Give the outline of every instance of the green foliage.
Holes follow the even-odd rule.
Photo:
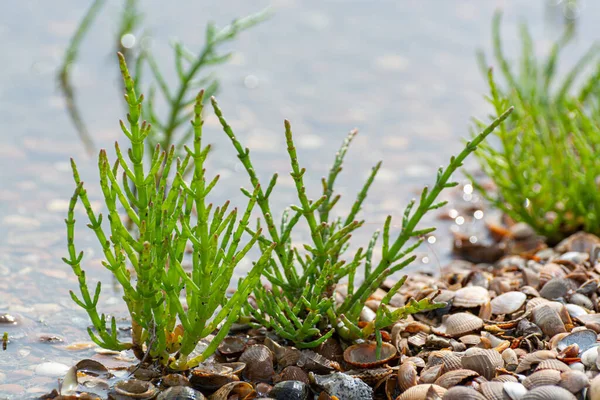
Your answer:
[[[501,111],[509,104],[515,104],[515,113],[495,131],[499,146],[484,142],[476,154],[484,170],[497,186],[497,193],[490,193],[471,177],[478,189],[496,206],[517,221],[525,221],[552,243],[580,229],[600,234],[600,193],[597,189],[600,167],[594,158],[600,148],[600,138],[597,120],[600,90],[600,67],[598,46],[594,45],[575,64],[562,81],[557,82],[558,55],[571,38],[569,32],[552,46],[549,56],[540,62],[534,56],[533,41],[525,26],[521,26],[522,46],[519,75],[515,76],[511,64],[503,54],[499,28],[501,14],[496,14],[493,26],[493,38],[495,58],[505,85],[497,83],[491,71],[484,67],[491,92],[487,97],[495,112]],[[596,67],[584,80],[582,76],[591,65]],[[476,120],[477,130],[486,124]],[[482,69],[486,64],[480,55]],[[574,84],[581,81],[577,89]]]
[[[152,151],[150,167],[145,169],[144,154],[152,125],[140,121],[143,96],[137,95],[123,56],[119,54],[121,68],[126,90],[125,98],[129,107],[126,124],[121,121],[121,129],[130,142],[127,161],[118,144],[114,145],[118,159],[112,165],[103,149],[99,156],[100,184],[108,212],[108,228],[103,222],[103,216],[93,210],[73,160],[72,165],[76,187],[66,219],[69,257],[62,260],[71,266],[79,281],[81,296],[70,293],[74,301],[87,311],[95,330],[89,329],[90,338],[101,347],[117,350],[132,349],[140,360],[146,356],[177,369],[186,369],[201,362],[213,353],[231,326],[238,318],[241,307],[260,280],[261,273],[268,261],[273,247],[265,247],[262,255],[244,279],[239,280],[237,292],[227,299],[226,294],[235,267],[259,239],[262,232],[258,231],[243,245],[242,240],[260,188],[254,190],[239,221],[237,209],[229,211],[229,202],[217,207],[207,201],[207,197],[218,181],[218,175],[208,182],[203,167],[211,146],[202,146],[202,104],[204,91],[195,99],[192,126],[194,140],[192,148],[185,147],[186,158],[175,160],[175,147],[162,151],[159,145]],[[74,241],[74,210],[78,200],[83,204],[89,220],[88,226],[96,235],[104,253],[103,265],[112,272],[124,291],[124,299],[132,320],[132,343],[124,343],[118,338],[115,319],[111,318],[109,328],[106,316],[96,311],[102,286],[98,283],[92,296],[88,287],[86,275],[81,266],[83,252],[77,253]],[[189,359],[199,340],[214,332],[219,327],[219,331],[202,353]],[[119,210],[121,206],[124,210],[134,229],[127,229]],[[188,184],[182,176],[189,167],[193,173]],[[191,264],[191,272],[185,269],[183,264]],[[185,256],[190,246],[192,256]],[[179,298],[184,295],[185,306]],[[169,356],[176,352],[174,360]]]
[[[193,129],[187,126],[187,122],[193,117],[196,91],[201,87],[206,87],[206,100],[218,91],[219,83],[214,73],[207,73],[204,71],[226,63],[233,53],[223,53],[219,50],[223,45],[237,38],[239,34],[268,18],[269,12],[265,10],[234,21],[222,28],[217,28],[213,23],[209,23],[206,28],[204,44],[198,53],[188,49],[179,41],[173,43],[174,59],[177,75],[177,83],[170,84],[160,71],[159,64],[149,48],[135,50],[123,46],[121,40],[124,35],[141,30],[141,13],[138,8],[140,0],[126,0],[121,15],[115,41],[117,50],[125,55],[126,62],[133,67],[136,89],[139,93],[142,88],[148,88],[149,95],[144,105],[144,114],[154,128],[145,141],[150,155],[158,143],[165,150],[175,143],[177,155],[182,155],[183,145],[193,137]],[[105,3],[105,0],[95,0],[81,21],[70,43],[58,75],[59,83],[65,97],[69,114],[88,152],[93,153],[94,144],[77,106],[75,91],[71,82],[70,69],[76,62],[79,49],[84,38]],[[164,114],[156,108],[156,88],[167,106]],[[150,73],[148,81],[144,81],[146,69]]]
[[[446,170],[440,167],[433,190],[424,189],[418,203],[411,201],[404,212],[401,230],[394,237],[391,231],[391,217],[387,218],[383,229],[381,250],[383,255],[377,264],[373,264],[373,252],[379,235],[377,231],[366,248],[359,248],[353,255],[349,255],[349,243],[352,233],[362,226],[364,221],[356,219],[381,163],[374,166],[348,215],[343,218],[332,218],[331,212],[341,196],[334,194],[334,183],[341,170],[344,157],[355,132],[351,132],[336,156],[328,177],[322,179],[322,196],[315,200],[309,199],[304,179],[305,169],[300,165],[294,144],[290,122],[285,121],[285,134],[290,165],[299,204],[284,212],[280,224],[275,224],[270,199],[279,176],[275,173],[267,185],[261,185],[250,158],[250,151],[242,146],[225,120],[215,100],[211,103],[248,174],[252,186],[258,187],[257,203],[262,213],[262,223],[266,228],[266,233],[260,237],[260,246],[263,251],[274,247],[274,255],[263,273],[271,285],[270,290],[259,286],[254,292],[258,309],[248,306],[244,309],[262,325],[273,329],[279,336],[292,341],[299,347],[315,347],[337,332],[339,336],[347,340],[364,339],[410,314],[443,306],[426,299],[419,302],[412,301],[407,305],[391,312],[386,306],[404,281],[400,281],[383,300],[375,321],[359,329],[359,317],[365,302],[386,278],[410,264],[417,257],[411,254],[421,243],[424,236],[435,228],[417,229],[418,223],[427,212],[443,206],[446,202],[435,202],[442,189],[456,185],[450,179],[453,172],[462,165],[463,161],[501,121],[508,117],[512,110],[506,111],[477,137],[456,157],[452,157]],[[292,233],[302,219],[310,230],[311,242],[298,246],[293,244]],[[347,279],[348,283],[343,301],[336,302],[337,285]],[[365,277],[360,284],[356,283],[356,273],[361,266]],[[253,236],[260,230],[260,220],[256,231],[248,230]],[[418,239],[413,243],[408,243],[413,238]],[[243,192],[250,197],[250,191]]]

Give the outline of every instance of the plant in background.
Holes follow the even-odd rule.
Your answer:
[[[196,91],[201,87],[207,87],[205,100],[218,91],[219,83],[214,74],[204,74],[206,69],[227,63],[233,53],[220,53],[220,47],[226,43],[233,40],[242,32],[266,19],[270,13],[265,10],[234,21],[222,28],[218,28],[212,23],[207,24],[204,44],[197,54],[187,48],[179,41],[173,43],[177,80],[176,85],[169,85],[161,72],[158,63],[149,48],[136,51],[124,44],[125,35],[134,33],[141,26],[141,13],[138,9],[139,0],[126,0],[116,36],[117,49],[125,56],[128,65],[133,65],[135,88],[138,92],[144,87],[148,87],[149,93],[143,112],[154,128],[145,141],[150,155],[157,143],[165,150],[175,143],[177,155],[182,155],[182,146],[193,137],[193,129],[187,126],[187,121],[193,117]],[[72,38],[58,75],[59,83],[65,97],[69,114],[89,154],[94,151],[94,144],[79,111],[75,98],[75,91],[71,82],[70,69],[77,60],[78,51],[84,38],[104,4],[106,0],[95,0],[86,13]],[[167,104],[166,113],[158,112],[155,103],[156,87]],[[145,66],[148,67],[152,79],[148,82],[143,82]],[[173,92],[169,88],[176,88]]]
[[[118,160],[112,165],[103,149],[99,156],[100,183],[108,213],[108,228],[101,214],[95,214],[73,160],[72,165],[76,187],[66,219],[69,257],[64,259],[78,277],[81,293],[79,297],[71,292],[72,299],[87,312],[94,326],[88,330],[92,340],[101,347],[115,350],[132,349],[139,359],[146,357],[177,369],[187,369],[201,362],[213,353],[238,316],[250,293],[260,281],[261,272],[268,262],[273,245],[265,248],[260,258],[244,278],[239,281],[237,291],[228,299],[226,293],[235,267],[261,236],[259,230],[243,245],[242,240],[260,189],[255,187],[240,218],[237,209],[229,211],[229,202],[215,208],[206,198],[218,181],[218,176],[207,182],[203,166],[211,146],[202,146],[202,111],[203,91],[196,97],[192,123],[194,140],[192,148],[185,147],[186,157],[175,161],[174,145],[163,152],[159,145],[152,151],[150,167],[146,169],[144,158],[151,125],[140,121],[143,96],[137,95],[123,56],[119,53],[120,65],[126,89],[125,98],[129,107],[128,124],[121,122],[121,129],[130,142],[127,161],[118,144],[114,145]],[[118,338],[114,316],[107,327],[108,318],[97,310],[101,287],[99,281],[92,295],[89,289],[85,273],[81,266],[83,252],[77,254],[74,239],[74,210],[78,200],[83,204],[89,220],[88,226],[96,234],[105,258],[103,264],[123,287],[125,301],[132,320],[132,342],[126,344]],[[189,358],[199,340],[214,332],[217,328],[221,328],[201,354]],[[123,208],[133,227],[131,231],[126,228],[118,207]],[[191,181],[187,184],[183,176],[189,165],[192,171]],[[188,244],[192,249],[192,256],[185,257]],[[191,272],[184,269],[183,263],[191,263]],[[183,294],[185,306],[180,299]]]
[[[294,342],[299,348],[316,347],[336,332],[345,340],[365,339],[374,333],[380,341],[379,330],[410,314],[436,308],[445,305],[433,303],[429,298],[412,302],[391,312],[386,306],[403,283],[405,278],[401,279],[383,300],[374,321],[359,328],[359,318],[365,302],[386,278],[410,264],[417,257],[411,254],[420,244],[424,235],[432,232],[435,228],[417,229],[418,223],[427,212],[443,206],[446,202],[436,202],[436,198],[444,188],[456,185],[450,181],[451,176],[464,160],[500,122],[507,118],[512,110],[506,111],[471,142],[465,148],[457,157],[452,157],[448,167],[439,169],[433,190],[424,189],[418,203],[411,201],[405,210],[400,232],[393,237],[391,231],[391,216],[386,219],[382,232],[381,258],[377,264],[373,264],[373,251],[377,243],[378,233],[374,234],[367,247],[358,249],[353,255],[349,255],[349,243],[352,232],[363,226],[363,221],[355,220],[381,164],[374,166],[348,215],[343,218],[332,218],[331,212],[341,196],[334,194],[334,183],[341,169],[344,157],[355,132],[350,133],[337,154],[333,165],[327,178],[322,180],[322,196],[315,200],[309,199],[304,179],[305,169],[300,166],[293,140],[290,123],[285,120],[285,134],[289,158],[299,204],[284,212],[280,224],[275,224],[270,198],[279,176],[275,173],[267,185],[261,185],[250,158],[250,151],[242,146],[225,120],[217,104],[213,99],[213,108],[247,172],[252,186],[258,187],[257,203],[262,213],[262,222],[267,232],[259,237],[262,251],[274,248],[273,255],[263,273],[270,284],[270,290],[258,285],[254,291],[257,308],[248,305],[244,310],[263,326],[271,328],[281,337]],[[311,236],[311,242],[295,246],[291,236],[301,220],[305,221]],[[343,302],[336,302],[335,292],[339,290],[338,284],[348,279]],[[365,274],[362,283],[356,283],[356,273],[360,266]],[[253,236],[260,230],[260,220],[256,231],[247,229]],[[244,190],[245,195],[251,198],[255,195]]]
[[[560,83],[555,80],[559,52],[568,41],[568,34],[552,46],[550,54],[544,62],[538,62],[534,55],[532,40],[524,25],[521,29],[523,45],[519,75],[515,76],[503,54],[499,30],[500,14],[496,14],[493,26],[494,50],[499,69],[505,82],[504,87],[497,83],[490,69],[486,71],[490,90],[488,98],[495,112],[502,110],[509,104],[515,104],[515,113],[495,131],[498,146],[485,142],[476,153],[483,169],[496,185],[496,193],[487,191],[472,177],[474,184],[485,197],[514,220],[525,222],[554,244],[564,237],[581,229],[600,234],[600,193],[597,189],[600,170],[594,156],[600,149],[600,132],[597,125],[598,101],[600,93],[600,63],[598,59],[598,47],[594,46],[580,59]],[[574,83],[582,79],[583,73],[592,64],[596,68],[581,84],[580,89],[574,90]],[[475,120],[476,129],[481,128],[486,123]]]

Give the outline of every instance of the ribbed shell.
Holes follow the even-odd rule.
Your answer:
[[[462,367],[465,369],[470,369],[478,373],[490,381],[495,375],[496,369],[504,367],[504,362],[500,354],[495,350],[487,350],[472,348],[471,350],[479,350],[477,351],[472,351],[471,354],[465,355],[461,360]]]
[[[418,385],[418,375],[415,364],[412,362],[405,362],[398,368],[397,377],[398,383],[401,390],[404,391],[408,390],[409,388]]]
[[[442,373],[445,373],[449,371],[460,369],[462,368],[462,365],[461,361],[462,355],[460,355],[456,353],[451,353],[446,355],[445,355],[442,360],[443,367],[442,368]]]
[[[478,392],[474,389],[466,387],[457,386],[450,389],[443,396],[442,400],[487,400],[482,394]]]
[[[446,393],[447,389],[434,384],[423,384],[412,387],[400,395],[396,400],[422,400],[426,399],[428,392],[430,391],[436,394],[441,397]]]
[[[558,385],[568,390],[572,393],[577,393],[586,387],[590,386],[590,380],[584,372],[573,370],[569,370],[561,373],[561,381]]]
[[[274,374],[273,361],[273,353],[264,345],[257,344],[247,347],[243,354],[240,357],[238,361],[246,363],[246,367],[243,372],[244,377],[248,380],[251,381],[267,382],[271,380]]]
[[[486,303],[490,300],[488,290],[482,287],[478,286],[469,286],[460,289],[456,291],[453,301],[453,306],[456,307],[471,308],[478,307]]]
[[[447,335],[454,337],[459,337],[466,334],[476,331],[482,328],[483,324],[483,320],[476,316],[472,314],[463,312],[450,315],[443,324],[441,328],[442,328],[442,334],[444,330]]]
[[[510,400],[510,397],[503,391],[504,383],[500,382],[484,382],[480,385],[480,389],[484,396],[488,400]]]
[[[559,360],[553,359],[548,359],[550,360],[545,360],[539,363],[535,370],[536,371],[538,371],[546,369],[550,369],[562,372],[569,371],[570,371],[570,369],[568,365]]]
[[[556,385],[561,379],[561,372],[556,370],[550,369],[543,369],[532,374],[528,376],[524,379],[523,384],[527,389],[534,389],[532,388],[548,385]]]
[[[542,331],[547,336],[551,337],[559,333],[565,332],[566,330],[565,326],[558,312],[551,307],[551,305],[543,304],[536,307],[532,310],[532,315],[533,321]]]
[[[575,396],[567,390],[563,388],[555,386],[540,386],[526,393],[520,400],[577,400]]]
[[[478,376],[480,375],[476,372],[469,369],[457,369],[445,373],[438,378],[434,383],[447,389],[451,387],[455,386],[467,379]]]
[[[545,360],[556,359],[557,355],[556,351],[548,350],[540,350],[533,353],[526,354],[521,360],[515,372],[520,373],[524,372],[528,370],[533,366]]]

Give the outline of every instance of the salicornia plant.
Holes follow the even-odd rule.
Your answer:
[[[273,245],[264,248],[262,255],[245,277],[239,281],[237,291],[228,299],[226,293],[235,267],[253,246],[262,233],[258,231],[246,240],[246,227],[261,188],[256,187],[250,195],[245,211],[238,215],[237,209],[229,211],[229,203],[214,207],[206,198],[219,180],[217,176],[208,181],[203,167],[211,146],[202,146],[202,111],[203,91],[196,98],[192,114],[193,147],[185,147],[185,158],[176,160],[174,145],[163,151],[158,145],[152,152],[150,165],[146,166],[144,155],[152,125],[140,121],[143,95],[138,96],[123,56],[118,54],[126,91],[125,98],[129,107],[127,123],[121,122],[121,128],[131,145],[125,156],[119,145],[115,145],[117,159],[112,165],[103,149],[99,156],[100,184],[108,214],[107,221],[93,210],[73,160],[73,174],[77,187],[71,200],[67,220],[69,257],[63,260],[71,266],[79,281],[81,296],[70,293],[73,300],[87,311],[93,325],[89,330],[90,338],[101,347],[117,350],[130,349],[141,359],[146,356],[177,369],[185,369],[198,364],[212,354],[238,316],[251,291],[259,284],[262,270],[268,262]],[[88,227],[96,234],[104,255],[103,265],[112,273],[123,288],[123,297],[131,317],[132,327],[132,341],[126,344],[119,339],[114,317],[108,325],[107,317],[96,310],[102,286],[98,283],[93,293],[89,291],[86,275],[82,267],[83,252],[77,254],[74,239],[74,209],[79,200],[84,207],[89,221]],[[200,355],[189,359],[199,340],[214,332],[218,327],[218,332]],[[132,229],[126,229],[120,207],[132,222]],[[192,170],[191,182],[186,182],[183,176],[188,167]],[[189,245],[192,250],[191,256],[185,256]],[[183,267],[188,263],[192,265],[189,271]]]
[[[412,253],[420,244],[424,235],[432,232],[435,228],[417,229],[418,223],[427,212],[443,206],[444,202],[436,202],[436,198],[444,188],[454,186],[450,181],[451,175],[495,127],[509,115],[511,110],[505,112],[470,143],[457,157],[453,157],[447,169],[440,168],[433,190],[424,189],[418,204],[411,201],[405,211],[400,232],[393,238],[391,231],[391,216],[386,219],[382,236],[382,256],[377,264],[373,264],[373,253],[378,237],[377,232],[368,245],[347,256],[352,232],[361,227],[364,222],[356,219],[381,164],[374,166],[349,213],[343,218],[333,218],[330,213],[340,197],[334,194],[334,184],[354,132],[346,139],[336,157],[328,177],[322,179],[322,196],[315,200],[309,199],[304,179],[305,169],[300,165],[294,144],[290,122],[285,121],[285,134],[291,170],[299,203],[284,212],[280,224],[275,223],[270,200],[278,177],[275,173],[267,185],[261,185],[250,158],[250,151],[242,146],[225,120],[215,100],[212,105],[249,176],[252,186],[258,187],[257,203],[262,213],[262,223],[266,228],[266,233],[260,237],[260,245],[263,252],[274,247],[273,256],[263,273],[272,288],[257,287],[254,291],[257,308],[248,305],[244,310],[262,325],[273,329],[279,336],[292,341],[299,347],[316,347],[336,332],[346,340],[363,339],[409,314],[440,307],[426,298],[419,302],[412,301],[404,307],[391,311],[385,307],[405,280],[400,280],[383,301],[375,320],[359,329],[359,318],[365,302],[386,278],[408,265],[416,258]],[[311,243],[293,245],[292,234],[303,219],[311,234]],[[336,293],[339,283],[348,280],[343,301],[336,304]],[[360,284],[356,283],[357,270],[362,265],[365,279]],[[246,196],[252,198],[253,194],[245,190]],[[254,231],[247,229],[255,236],[260,226]],[[408,242],[413,238],[417,239],[414,244]]]
[[[504,84],[498,83],[490,70],[486,70],[490,93],[487,97],[496,112],[504,109],[509,104],[515,105],[515,113],[495,131],[497,145],[484,143],[476,153],[483,169],[496,185],[497,192],[487,191],[474,179],[475,186],[498,208],[502,210],[514,220],[526,222],[551,243],[555,243],[564,237],[581,229],[600,234],[600,193],[597,189],[600,168],[594,157],[600,149],[600,131],[598,127],[598,101],[600,93],[600,64],[598,47],[594,46],[579,60],[562,81],[556,82],[556,72],[558,65],[558,54],[567,42],[565,38],[554,44],[547,59],[539,63],[535,57],[532,40],[526,28],[522,26],[522,51],[519,75],[515,74],[502,51],[499,27],[501,14],[497,14],[493,23],[494,51]],[[591,74],[582,81],[582,76],[589,66],[594,66]],[[476,129],[485,126],[484,122],[476,121]],[[575,90],[573,84],[581,80],[581,85]]]

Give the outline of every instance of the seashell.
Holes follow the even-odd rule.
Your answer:
[[[527,392],[520,400],[576,400],[575,396],[567,390],[560,387],[554,386],[541,386],[533,389]]]
[[[465,369],[470,369],[478,373],[490,381],[495,375],[496,369],[504,367],[504,362],[501,355],[495,350],[487,350],[475,348],[467,349],[466,355],[461,360],[462,367]]]
[[[480,307],[478,315],[480,319],[490,319],[492,315],[492,309],[491,302],[489,301],[480,306]]]
[[[593,303],[589,298],[588,296],[580,293],[575,293],[570,296],[569,297],[569,302],[570,304],[574,304],[585,308],[591,311],[594,307]]]
[[[314,372],[319,373],[327,373],[336,370],[342,370],[337,362],[331,361],[313,351],[309,350],[302,350],[297,365],[305,370]],[[384,347],[391,346],[389,343],[384,343]]]
[[[553,369],[543,369],[532,374],[526,377],[523,381],[523,385],[528,389],[532,389],[536,387],[547,385],[556,385],[561,379],[561,372]]]
[[[527,389],[520,383],[516,382],[505,382],[503,386],[503,390],[508,396],[512,400],[517,400],[521,399],[527,393]]]
[[[420,381],[422,383],[434,383],[439,376],[441,375],[441,371],[443,366],[442,364],[439,364],[428,367],[426,367],[422,372],[421,370]]]
[[[99,362],[91,359],[83,359],[75,365],[77,372],[83,373],[90,376],[97,377],[104,379],[108,379],[113,376],[105,366]]]
[[[582,372],[573,370],[569,370],[561,373],[561,379],[559,385],[564,388],[575,394],[579,392],[590,385],[590,382],[586,374]]]
[[[521,309],[524,304],[527,297],[525,294],[517,291],[512,291],[500,295],[491,300],[492,314],[498,315],[501,314],[511,314]]]
[[[447,318],[439,328],[437,333],[444,334],[453,337],[458,337],[481,329],[483,325],[483,320],[472,314],[464,312],[450,315]]]
[[[429,335],[427,333],[423,332],[418,332],[407,339],[409,344],[410,344],[416,347],[420,347],[424,346],[427,342],[428,337]]]
[[[592,294],[597,291],[599,282],[598,279],[590,279],[583,283],[580,287],[576,289],[576,293],[581,294],[588,296]]]
[[[521,373],[527,371],[536,365],[545,360],[552,359],[556,359],[557,355],[556,351],[550,350],[540,350],[532,353],[526,354],[520,361],[514,373]]]
[[[374,321],[376,317],[376,313],[373,310],[366,306],[365,305],[360,313],[360,314],[359,318],[361,322],[370,322]]]
[[[454,386],[458,385],[467,380],[471,378],[479,376],[477,372],[467,369],[457,369],[445,373],[435,380],[434,384],[438,385],[447,389]]]
[[[460,337],[458,340],[466,345],[470,346],[474,346],[479,344],[481,340],[481,335],[470,334],[469,335],[465,335]]]
[[[158,395],[159,391],[152,383],[135,379],[130,379],[117,382],[109,393],[109,398],[117,398],[121,396],[127,396],[131,399],[153,399]]]
[[[363,343],[350,346],[344,351],[344,360],[349,364],[361,368],[371,368],[385,364],[395,356],[397,351],[395,347],[391,344],[383,342],[381,349],[380,356],[378,359],[376,356],[377,343],[373,342]]]
[[[576,362],[571,364],[570,363],[569,368],[572,370],[576,371],[585,372],[585,366],[583,363],[579,362]]]
[[[595,235],[588,233],[582,232],[578,232],[566,238],[560,242],[556,245],[555,250],[561,253],[572,251],[590,253],[594,246],[600,245],[600,239]]]
[[[433,351],[428,354],[427,359],[427,367],[430,367],[436,365],[441,365],[443,362],[444,357],[453,353],[449,350],[439,350],[437,351]]]
[[[295,366],[287,366],[277,375],[273,376],[273,382],[277,383],[285,381],[299,381],[304,383],[309,384],[308,374],[303,370],[299,367]]]
[[[269,393],[269,397],[274,399],[281,400],[307,400],[311,399],[311,391],[309,387],[306,383],[298,381],[286,381],[275,384]]]
[[[442,373],[445,373],[449,371],[460,369],[462,368],[461,360],[462,356],[456,353],[451,353],[446,355],[442,358],[442,362],[443,366],[442,369]]]
[[[526,305],[526,311],[529,311],[538,306],[542,304],[547,304],[551,302],[551,301],[546,299],[542,297],[537,297],[529,300]]]
[[[540,362],[537,366],[535,370],[536,371],[544,370],[545,369],[549,369],[559,371],[561,372],[570,371],[570,369],[568,365],[561,361],[556,359],[548,359],[550,360],[545,360]]]
[[[547,263],[538,271],[539,277],[539,283],[542,287],[549,281],[554,278],[562,278],[566,277],[567,273],[564,266],[554,263]]]
[[[569,279],[565,278],[553,278],[544,285],[539,292],[542,297],[547,299],[552,300],[559,298],[564,297],[568,292],[577,288],[577,284],[573,281]]]
[[[238,336],[226,336],[218,347],[218,351],[224,356],[230,358],[236,358],[240,356],[244,351],[246,347],[246,340]]]
[[[568,304],[564,305],[571,318],[577,319],[580,316],[588,314],[588,311],[584,308],[580,306],[573,304]]]
[[[251,383],[240,381],[232,382],[226,384],[216,391],[216,392],[209,396],[209,400],[227,400],[234,395],[237,395],[237,398],[242,399],[250,399],[255,397],[256,393]]]
[[[210,363],[200,364],[190,372],[190,382],[193,387],[197,389],[212,392],[224,385],[231,382],[241,380],[233,372],[233,368],[222,364]]]
[[[478,286],[469,286],[460,289],[456,291],[453,301],[453,306],[456,307],[469,308],[478,307],[490,301],[488,290],[482,287]]]
[[[277,343],[269,338],[265,338],[264,345],[274,354],[276,362],[279,368],[284,368],[288,366],[292,366],[297,364],[301,356],[301,351],[293,347],[282,346]]]
[[[264,345],[257,344],[247,347],[246,349],[240,357],[238,361],[245,363],[246,367],[243,372],[243,375],[245,379],[255,382],[270,382],[274,374],[273,361],[273,353]]]
[[[398,385],[401,391],[405,391],[414,386],[418,385],[418,374],[416,369],[416,365],[412,362],[405,362],[398,368],[397,377]]]
[[[509,348],[506,348],[501,354],[503,360],[505,364],[507,370],[512,371],[513,371],[517,368],[518,362],[518,358],[516,353],[513,349]]]
[[[519,382],[517,378],[515,376],[506,374],[501,374],[503,375],[499,375],[492,379],[493,382],[504,382],[502,383],[511,382]]]
[[[160,383],[161,387],[165,387],[184,386],[189,386],[191,385],[188,378],[180,374],[173,373],[175,374],[170,374],[163,377],[160,381]]]
[[[588,398],[594,400],[599,399],[600,397],[600,374],[599,374],[590,381],[590,386],[588,392]]]
[[[414,363],[417,368],[423,368],[427,365],[426,364],[422,357],[418,357],[414,356],[416,357],[408,357],[404,359],[403,359],[402,363],[410,362]]]
[[[399,396],[396,400],[423,400],[431,398],[436,395],[439,397],[443,397],[446,393],[447,389],[446,389],[434,384],[422,384],[410,388]]]
[[[442,400],[486,400],[486,398],[479,392],[472,388],[458,386],[449,389],[443,396]]]
[[[157,400],[206,400],[206,397],[200,392],[190,387],[184,386],[173,386],[162,392],[158,395]]]
[[[343,349],[340,343],[337,339],[333,338],[328,338],[325,342],[320,345],[316,350],[317,353],[329,360],[337,362],[341,362],[343,358]],[[276,353],[276,357],[279,365],[279,360]]]
[[[262,382],[261,383],[257,383],[255,386],[256,395],[262,398],[263,397],[267,397],[271,390],[274,387],[266,383]]]
[[[578,345],[580,354],[584,352],[590,348],[598,345],[597,340],[597,334],[593,330],[587,329],[575,331],[566,336],[557,343],[557,349],[560,351],[564,350],[567,346],[574,344]]]
[[[599,359],[599,353],[598,351],[599,347],[592,347],[582,353],[581,357],[581,361],[586,367],[591,368],[597,368],[598,363]]]
[[[585,325],[590,324],[600,324],[600,313],[587,314],[586,312],[586,314],[578,316],[575,319],[580,322],[580,323]]]
[[[489,400],[508,400],[510,399],[503,389],[506,383],[500,382],[484,382],[480,384],[480,389],[485,398]]]
[[[389,376],[393,373],[393,369],[389,368],[375,368],[373,369],[359,369],[355,370],[345,371],[345,374],[350,375],[351,377],[359,379],[366,383],[370,385],[374,385],[379,382],[383,380]]]
[[[370,386],[359,379],[353,378],[343,373],[337,372],[327,375],[318,375],[311,372],[309,374],[309,379],[314,385],[323,389],[331,396],[335,396],[342,400],[354,400],[373,399],[373,391]]]
[[[546,304],[543,304],[536,307],[532,310],[532,317],[533,321],[542,331],[546,335],[551,337],[559,333],[565,332],[566,330],[565,326],[558,312],[556,311],[550,306]]]

